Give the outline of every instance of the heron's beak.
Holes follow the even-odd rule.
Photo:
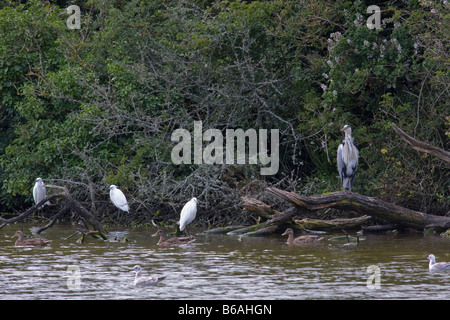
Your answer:
[[[341,131],[345,131],[344,127],[339,130]]]
[[[156,233],[151,236],[153,237],[157,237],[159,235],[157,231]]]
[[[288,234],[285,232],[281,235],[284,236]]]

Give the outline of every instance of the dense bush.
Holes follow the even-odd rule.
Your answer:
[[[381,29],[366,28],[368,1],[219,1],[83,1],[49,3],[35,0],[21,4],[6,2],[0,6],[0,93],[0,202],[3,211],[21,210],[31,204],[31,188],[36,177],[43,177],[44,181],[67,185],[78,199],[96,207],[100,215],[116,210],[108,203],[108,186],[115,183],[126,193],[132,208],[132,219],[143,222],[175,219],[183,203],[195,195],[200,201],[200,224],[217,224],[248,219],[239,215],[240,195],[260,195],[266,186],[273,185],[308,194],[340,190],[336,164],[336,149],[342,138],[339,128],[350,123],[360,150],[360,165],[354,190],[426,212],[444,214],[449,211],[449,169],[441,160],[413,150],[396,136],[390,125],[394,123],[419,139],[449,150],[448,38],[445,29],[449,18],[447,2],[411,1],[381,2]],[[237,165],[173,164],[171,160],[171,135],[178,127],[193,131],[194,121],[203,121],[203,129],[280,129],[280,169],[275,176],[261,176],[257,165]],[[65,24],[68,15],[64,9],[71,4],[79,5],[82,13],[80,30],[69,30]]]

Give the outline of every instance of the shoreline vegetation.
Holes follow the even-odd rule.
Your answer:
[[[419,229],[427,228],[448,229],[447,220],[450,216],[450,151],[449,74],[450,49],[446,27],[450,10],[448,1],[380,1],[380,28],[368,28],[366,22],[370,17],[367,1],[161,1],[39,1],[12,1],[0,1],[0,210],[0,223],[13,223],[23,219],[46,218],[42,231],[73,214],[83,222],[82,231],[106,234],[102,227],[115,224],[127,226],[142,225],[175,226],[184,203],[193,197],[198,198],[198,211],[193,225],[205,229],[247,226],[255,231],[265,224],[267,231],[291,226],[308,229],[319,220],[324,228],[347,229],[352,222],[382,229],[386,226]],[[343,138],[340,128],[349,123],[359,151],[359,164],[351,194],[344,194],[337,170],[336,151]],[[47,187],[47,199],[53,204],[36,211],[32,201],[33,181],[41,176]],[[125,193],[131,212],[119,214],[109,198],[109,185],[116,185]],[[300,197],[306,201],[337,197],[336,204],[316,210],[295,203]],[[357,207],[369,199],[380,207],[389,207],[390,212],[382,215]],[[73,16],[65,10],[73,4],[79,7],[79,28],[69,28],[66,21]],[[392,215],[398,209],[407,212],[396,221]],[[233,145],[232,157],[220,149]],[[240,150],[236,136],[241,134],[244,142]],[[230,144],[225,139],[231,130],[234,135]],[[250,145],[250,141],[257,141],[257,149]],[[323,226],[331,220],[336,226]]]

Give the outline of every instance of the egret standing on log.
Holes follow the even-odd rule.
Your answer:
[[[357,169],[359,153],[357,148],[351,135],[351,128],[348,124],[339,130],[345,132],[345,137],[343,141],[339,146],[337,152],[337,163],[339,175],[341,179],[344,189],[351,192],[351,188],[354,182],[355,177]]]
[[[35,203],[36,204],[45,199],[46,197],[46,189],[43,181],[40,177],[35,180],[35,184],[33,188],[33,196]],[[46,205],[50,205],[50,202],[48,201],[44,203],[40,208],[42,208]]]
[[[183,231],[186,227],[186,233],[189,234],[187,227],[187,225],[191,223],[195,218],[196,216],[198,200],[195,197],[185,204],[181,212],[180,217],[179,223],[180,227],[180,231]]]
[[[123,192],[114,185],[109,186],[110,192],[110,198],[113,204],[120,210],[127,212],[129,212],[129,207],[125,196]]]

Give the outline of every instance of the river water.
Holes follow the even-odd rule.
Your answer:
[[[81,244],[76,241],[76,237],[67,239],[74,231],[74,227],[68,224],[56,225],[39,236],[53,241],[51,246],[42,248],[13,246],[15,239],[10,238],[19,227],[13,224],[0,230],[0,264],[2,276],[0,299],[341,299],[450,299],[450,273],[429,273],[427,256],[431,253],[435,254],[437,261],[450,261],[450,239],[434,234],[398,234],[364,235],[358,245],[349,245],[344,241],[330,240],[333,235],[328,235],[318,244],[300,247],[290,247],[285,244],[286,238],[281,236],[261,237],[244,237],[221,235],[198,235],[195,243],[173,247],[160,247],[156,245],[157,239],[149,236],[155,232],[154,228],[111,230],[108,241],[89,238]],[[147,275],[167,276],[165,280],[150,288],[137,288],[133,286],[134,274],[131,270],[135,264],[141,265]],[[22,225],[24,233],[30,236],[33,231],[32,225]]]

